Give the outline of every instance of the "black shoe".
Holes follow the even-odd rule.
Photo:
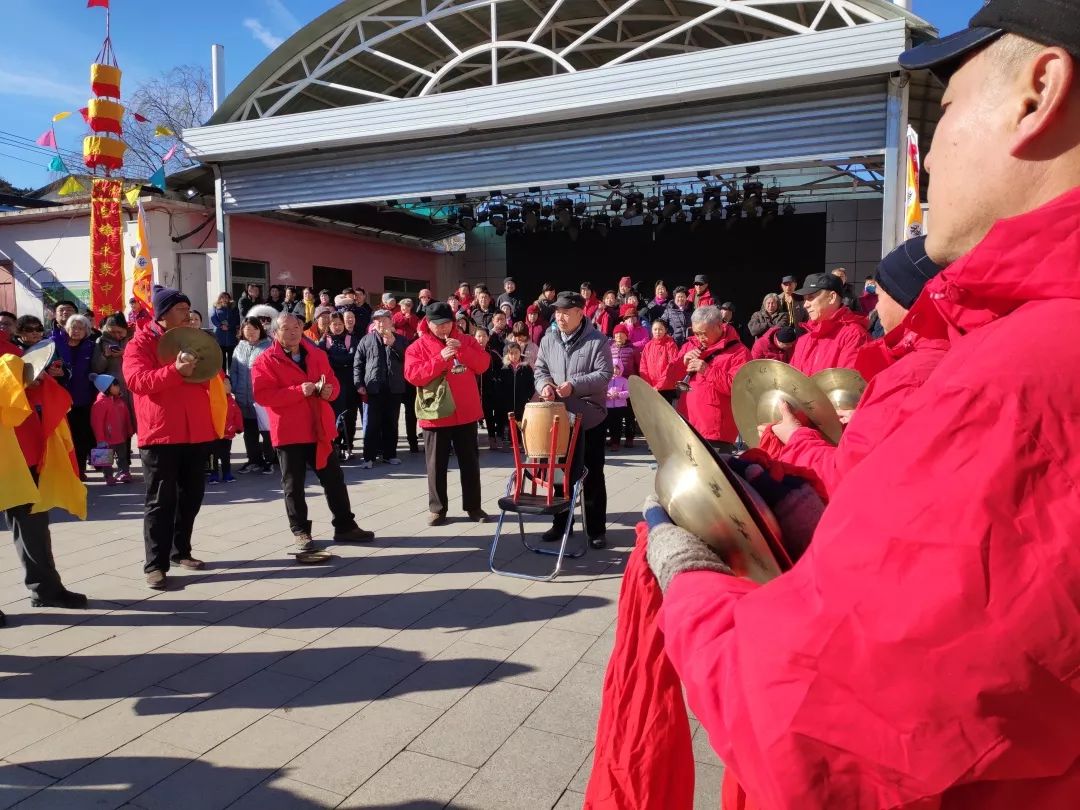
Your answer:
[[[260,470],[259,470],[261,474],[266,475],[270,475],[274,474],[275,470],[273,466],[267,464],[262,466]]]
[[[488,521],[490,516],[482,509],[479,509],[470,511],[467,513],[470,520],[479,523],[484,523]]]
[[[375,536],[373,532],[361,528],[357,526],[350,529],[335,533],[333,538],[334,542],[369,542],[373,540]]]
[[[87,597],[83,594],[70,591],[64,590],[58,596],[50,598],[44,598],[36,596],[30,598],[32,607],[48,607],[70,609],[85,609],[87,606]]]
[[[2,613],[4,612],[0,611],[0,627],[2,627],[6,626],[6,616]]]
[[[540,539],[545,542],[552,542],[561,541],[563,535],[564,529],[553,526],[543,533]],[[570,536],[574,535],[573,527],[571,527]]]
[[[247,474],[254,471],[258,469],[260,465],[247,462],[238,468],[237,473],[241,475]]]
[[[421,452],[421,448],[417,445],[411,445],[410,448],[409,452],[412,453],[419,453]]]
[[[606,547],[606,535],[597,535],[599,536],[589,538],[589,546],[594,549],[602,549]]]

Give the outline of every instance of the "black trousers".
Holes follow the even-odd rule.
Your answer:
[[[260,432],[257,418],[244,418],[244,428],[243,437],[248,463],[259,465],[269,465],[273,463],[274,455],[268,430]]]
[[[307,469],[312,469],[323,488],[325,496],[333,517],[332,522],[335,531],[345,531],[354,528],[356,524],[342,470],[335,453],[331,453],[324,468],[320,470],[315,469],[316,455],[316,445],[312,443],[287,445],[275,449],[280,464],[286,512],[292,534],[310,533],[312,524],[309,520],[305,494],[305,484]]]
[[[65,590],[56,568],[52,552],[48,512],[31,514],[32,505],[26,504],[6,510],[5,515],[12,530],[15,547],[25,571],[24,582],[33,596],[44,599],[58,598]]]
[[[368,395],[368,409],[367,422],[364,427],[364,438],[363,459],[372,462],[379,454],[385,459],[397,457],[398,425],[402,395],[386,392]]]
[[[223,359],[223,369],[228,376],[230,368],[231,360],[235,347],[226,348],[221,346],[221,348]]]
[[[607,500],[606,483],[604,475],[605,449],[605,423],[582,431],[579,441],[575,448],[569,483],[571,486],[579,480],[583,467],[588,469],[588,473],[583,486],[583,494],[586,523],[586,531],[589,538],[598,537],[606,533],[606,514]],[[558,530],[563,530],[571,513],[567,512],[556,516],[552,526]]]
[[[358,402],[345,409],[345,416],[347,433],[350,451],[353,448],[355,441],[359,409],[359,404]]]
[[[469,512],[481,509],[481,497],[479,451],[477,435],[477,424],[474,422],[456,426],[424,429],[425,453],[429,498],[429,512],[443,514],[448,511],[447,478],[451,445],[455,452],[460,472],[463,506],[464,511]]]
[[[605,424],[607,435],[610,441],[614,442],[618,442],[626,430],[627,438],[632,438],[630,431],[632,424],[632,420],[629,415],[629,407],[625,407],[609,408]]]
[[[201,506],[205,490],[205,469],[210,450],[210,443],[142,446],[140,450],[144,470],[145,492],[144,530],[145,560],[144,572],[156,571],[167,572],[171,562],[190,557],[193,526]]]
[[[79,472],[84,473],[87,467],[90,451],[96,444],[91,424],[91,405],[84,406],[72,406],[68,414],[68,420],[74,446]]]
[[[502,423],[505,422],[505,414],[500,421],[498,414],[494,396],[482,397],[482,411],[488,437],[493,438],[498,437],[502,435]]]
[[[406,389],[402,399],[405,412],[405,420],[406,436],[410,449],[415,450],[418,448],[418,442],[417,421],[415,410],[416,388],[406,382]]]
[[[211,442],[211,472],[220,472],[223,477],[231,474],[231,450],[232,440],[223,438]]]

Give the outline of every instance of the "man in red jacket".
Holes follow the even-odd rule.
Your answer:
[[[337,396],[336,379],[326,353],[304,338],[302,317],[282,312],[271,324],[272,346],[259,355],[252,368],[252,385],[255,402],[267,410],[272,444],[279,460],[287,518],[295,539],[294,554],[302,554],[314,548],[305,495],[305,482],[308,466],[313,469],[322,487],[332,515],[335,542],[369,542],[375,535],[356,524],[343,474],[332,444],[335,434],[335,419],[330,401]]]
[[[720,310],[712,305],[695,309],[691,321],[694,337],[683,346],[675,362],[670,365],[667,372],[667,384],[673,385],[689,373],[690,390],[682,395],[685,399],[689,423],[720,452],[734,452],[738,434],[731,406],[732,382],[739,369],[750,360],[749,350],[743,345],[734,327],[724,321]]]
[[[170,562],[191,570],[204,568],[202,561],[192,557],[192,535],[194,523],[202,504],[205,488],[205,468],[211,442],[217,438],[212,418],[208,383],[190,383],[187,379],[195,371],[196,359],[184,360],[179,354],[174,360],[163,362],[158,358],[158,344],[166,330],[189,325],[190,300],[178,290],[154,285],[152,301],[155,320],[139,324],[124,353],[123,374],[133,398],[146,493],[144,517],[145,572],[149,588],[165,591]]]
[[[798,290],[810,319],[804,326],[806,333],[798,340],[790,364],[808,376],[829,368],[854,368],[859,349],[869,341],[866,319],[845,307],[843,299],[843,286],[839,278],[830,274],[812,274],[806,278],[803,287]]]
[[[790,362],[793,355],[798,337],[798,331],[793,327],[773,327],[755,341],[751,351],[751,358],[755,360],[762,359],[774,359],[783,362]]]
[[[1080,342],[1061,339],[1063,325],[1080,323],[1080,4],[1075,0],[991,0],[974,16],[971,29],[905,53],[899,61],[906,70],[930,68],[948,80],[941,119],[926,164],[934,223],[926,246],[931,259],[948,268],[928,284],[909,314],[908,327],[923,337],[948,340],[950,349],[923,385],[908,396],[900,425],[839,482],[804,558],[788,572],[762,587],[718,572],[713,552],[682,529],[649,540],[649,563],[665,590],[661,618],[666,650],[716,751],[756,805],[767,808],[943,808],[1073,810],[1080,795],[1080,543],[1080,433]]]
[[[477,378],[490,366],[490,356],[473,338],[457,330],[451,308],[445,303],[433,303],[426,312],[428,327],[406,350],[404,373],[407,381],[418,388],[426,387],[444,376],[449,385],[455,408],[450,415],[435,419],[419,419],[419,425],[423,429],[429,494],[429,525],[435,526],[445,524],[448,507],[447,478],[450,450],[454,449],[460,470],[463,507],[472,521],[484,522],[489,518],[481,507],[481,489],[477,424],[483,414]]]

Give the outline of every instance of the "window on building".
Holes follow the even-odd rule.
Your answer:
[[[351,270],[322,266],[313,266],[313,289],[316,294],[323,289],[330,290],[332,301],[344,288],[353,286]]]
[[[232,294],[235,301],[242,294],[248,284],[256,284],[260,286],[263,299],[268,296],[268,282],[269,266],[267,262],[241,259],[231,259],[231,268]]]
[[[419,291],[430,286],[429,281],[425,280],[418,280],[396,277],[384,277],[384,292],[388,292],[394,295],[396,299],[400,301],[404,297],[416,299],[418,295]]]

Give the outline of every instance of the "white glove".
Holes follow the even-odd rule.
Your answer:
[[[703,570],[729,575],[735,574],[706,543],[692,533],[673,524],[654,496],[649,496],[643,507],[643,514],[650,525],[647,552],[647,561],[662,590],[666,590],[673,578],[684,571]]]

